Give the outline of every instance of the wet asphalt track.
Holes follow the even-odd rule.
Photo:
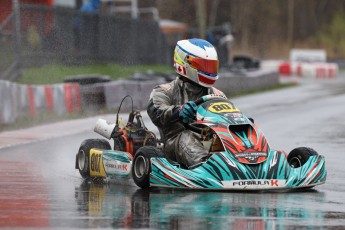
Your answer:
[[[100,137],[91,131],[85,131],[37,142],[4,148],[0,148],[0,228],[45,228],[49,229],[74,228],[135,228],[158,229],[318,229],[345,229],[345,223],[345,95],[345,78],[335,81],[304,82],[301,86],[292,88],[234,99],[235,104],[247,115],[254,118],[266,135],[272,148],[290,151],[295,147],[304,146],[312,147],[322,154],[326,156],[326,166],[328,173],[326,184],[317,187],[313,190],[302,192],[274,192],[256,193],[204,192],[168,190],[158,190],[146,191],[138,190],[131,181],[101,185],[83,183],[78,172],[74,168],[75,154],[82,140],[87,138]],[[56,128],[44,132],[60,132]]]

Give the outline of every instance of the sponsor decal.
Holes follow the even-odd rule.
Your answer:
[[[100,150],[95,149],[91,149],[90,152],[90,174],[91,176],[106,177],[106,175],[103,164],[103,160],[102,151]]]
[[[243,118],[234,118],[234,122],[235,121],[238,123],[244,123],[245,121],[245,119]]]
[[[91,157],[91,170],[95,172],[98,172],[99,174],[100,170],[101,154],[92,154]]]
[[[258,157],[266,157],[267,155],[267,153],[265,152],[245,152],[241,153],[238,153],[236,154],[236,158],[243,158]]]
[[[108,175],[127,175],[130,173],[131,167],[131,163],[127,163],[115,160],[107,160],[109,161],[105,161],[104,168],[105,166],[105,171],[106,171]]]
[[[256,163],[258,158],[261,157],[265,157],[265,159],[268,155],[267,152],[241,152],[243,153],[239,153],[235,154],[236,159],[239,160],[241,159],[239,158],[244,158],[248,160],[251,163]]]
[[[213,112],[214,113],[228,113],[239,112],[240,110],[233,105],[229,103],[225,102],[218,102],[213,104],[209,107],[209,111]]]
[[[244,119],[242,114],[240,113],[228,113],[224,114],[225,117],[229,119],[240,119],[238,118],[243,119]]]
[[[244,189],[269,189],[280,188],[285,187],[286,181],[287,180],[273,179],[255,179],[251,180],[242,180],[226,181],[222,181],[223,187],[226,188],[232,188],[237,189],[235,188]]]
[[[224,115],[229,121],[234,122],[238,124],[241,124],[246,122],[246,120],[241,113],[236,112],[232,112],[230,113],[225,113]]]
[[[179,64],[175,62],[175,67],[176,71],[182,75],[186,75],[186,71],[187,72],[185,67],[184,66]]]
[[[231,115],[236,118],[243,118],[243,115],[240,113],[232,113]]]

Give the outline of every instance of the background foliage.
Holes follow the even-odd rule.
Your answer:
[[[236,39],[235,48],[236,50],[253,54],[263,58],[274,58],[287,57],[290,48],[323,48],[327,49],[328,56],[332,58],[345,58],[345,18],[344,14],[345,10],[345,0],[259,0],[251,1],[235,0],[206,0],[207,8],[208,21],[210,25],[212,15],[215,14],[215,25],[220,25],[226,22],[230,22]],[[197,19],[196,15],[197,1],[171,0],[159,0],[159,7],[161,18],[167,18],[187,23],[192,28],[197,27]],[[217,1],[217,5],[213,3]]]

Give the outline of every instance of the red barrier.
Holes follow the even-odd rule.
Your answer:
[[[284,77],[289,76],[309,77],[313,77],[317,79],[333,79],[337,77],[339,67],[334,63],[320,63],[312,62],[314,63],[302,62],[284,62],[280,64],[279,63],[278,68],[279,74]]]
[[[73,84],[74,88],[75,96],[74,94],[75,98],[74,96],[75,100],[75,105],[77,111],[78,109],[78,112],[81,108],[81,102],[80,93],[80,89],[79,84]]]
[[[329,68],[328,70],[328,74],[329,78],[335,78],[336,74],[335,75],[335,71],[336,73],[335,68]]]
[[[52,112],[53,110],[53,105],[54,107],[53,101],[52,86],[50,85],[45,85],[45,95],[47,108],[48,112]]]
[[[326,78],[326,73],[325,68],[321,66],[322,67],[317,67],[316,70],[316,78]]]
[[[79,84],[73,83],[46,85],[19,85],[5,81],[0,81],[0,97],[5,98],[4,103],[0,104],[0,125],[13,123],[15,121],[19,118],[21,118],[27,114],[31,117],[35,117],[40,112],[53,112],[59,115],[66,113],[76,112],[81,110],[81,97]]]
[[[289,63],[282,63],[279,67],[279,73],[284,76],[290,76],[292,72],[291,68],[291,64]]]
[[[33,118],[36,115],[35,102],[34,98],[34,94],[33,89],[31,85],[26,86],[28,87],[28,96],[29,104],[30,114]]]
[[[65,101],[66,111],[69,112],[74,112],[80,110],[81,105],[80,100],[80,92],[79,85],[77,84],[64,84],[64,89]]]
[[[64,84],[64,91],[65,101],[66,111],[69,112],[73,112],[74,110],[73,96],[72,85],[70,84]]]

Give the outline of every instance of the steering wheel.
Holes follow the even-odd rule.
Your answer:
[[[214,94],[210,94],[208,95],[202,96],[202,97],[194,101],[194,103],[198,106],[199,106],[203,103],[210,100],[222,98],[220,99],[228,99],[225,96],[221,95]],[[197,133],[202,134],[202,129],[192,124],[187,124],[183,123],[184,127],[192,131]]]

